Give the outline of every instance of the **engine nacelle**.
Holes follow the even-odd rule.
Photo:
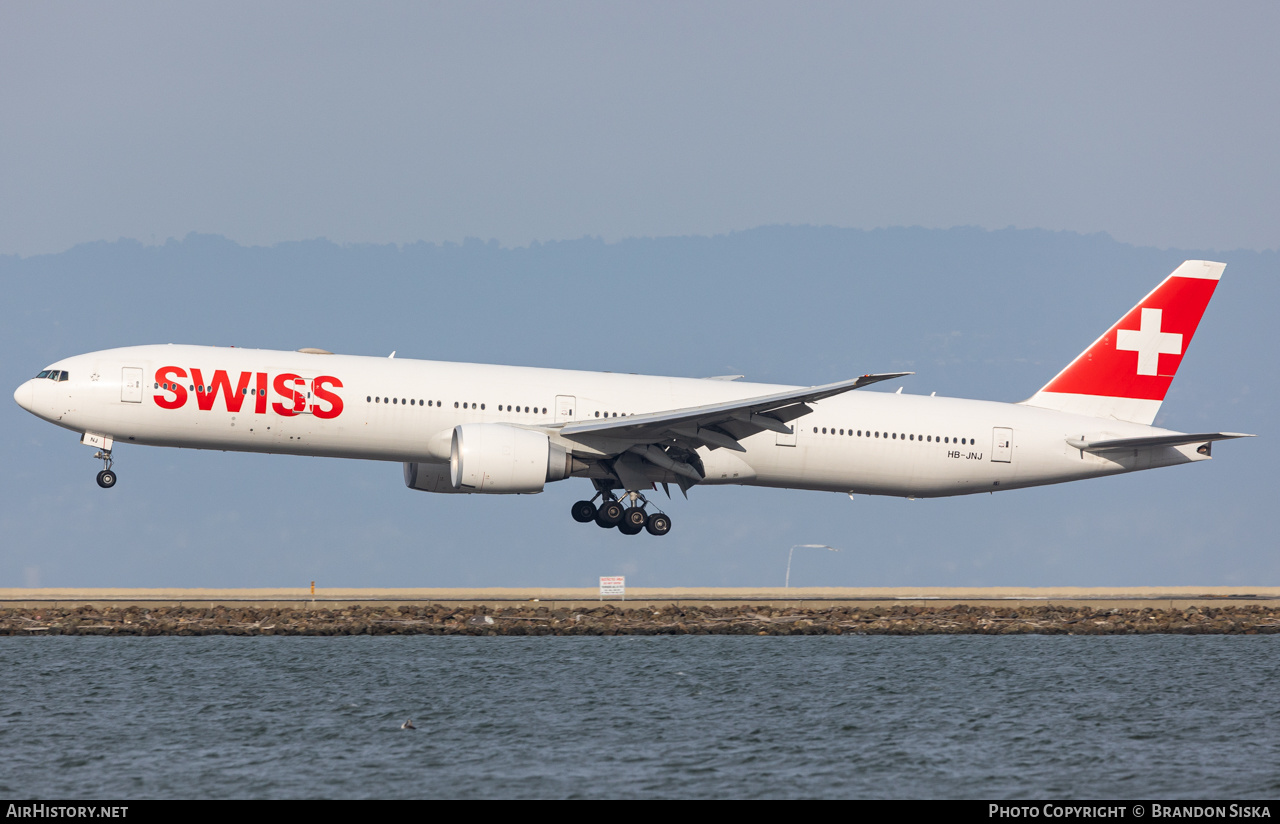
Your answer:
[[[469,490],[454,490],[450,476],[450,464],[446,462],[440,463],[416,462],[407,462],[403,464],[405,484],[411,489],[440,493],[465,492]]]
[[[492,494],[529,494],[541,492],[547,482],[565,479],[575,468],[573,459],[563,447],[552,443],[545,433],[503,424],[464,424],[453,428],[449,467],[451,491]]]
[[[565,448],[554,443],[544,433],[503,424],[465,424],[443,432],[450,437],[448,462],[415,462],[403,464],[406,487],[417,490],[442,493],[529,494],[541,492],[546,482],[562,480],[576,470],[584,470],[588,467],[580,461],[575,461]],[[436,455],[441,434],[432,439],[430,451]]]

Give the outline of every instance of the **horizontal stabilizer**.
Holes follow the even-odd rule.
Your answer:
[[[1239,433],[1175,433],[1175,434],[1091,441],[1084,439],[1067,438],[1067,443],[1074,448],[1087,452],[1096,453],[1124,450],[1176,446],[1250,437],[1255,435]]]

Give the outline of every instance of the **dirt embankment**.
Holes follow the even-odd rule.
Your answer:
[[[945,634],[1280,634],[1280,607],[1247,605],[1166,610],[1148,608],[1114,609],[1051,606],[1013,607],[903,605],[899,607],[837,607],[817,609],[759,606],[631,608],[607,603],[592,609],[560,609],[534,605],[353,607],[333,610],[300,608],[272,609],[218,606],[212,608],[162,607],[0,609],[0,636],[71,635],[148,636],[234,635],[239,636],[286,635],[329,636],[366,635],[810,635],[845,634],[908,635]]]

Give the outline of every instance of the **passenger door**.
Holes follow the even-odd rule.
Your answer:
[[[993,431],[993,438],[991,456],[991,462],[1011,462],[1012,456],[1012,428],[995,427]]]
[[[555,414],[554,422],[568,422],[576,419],[576,396],[556,395]]]
[[[121,401],[129,403],[141,403],[143,398],[143,369],[135,367],[122,367]]]

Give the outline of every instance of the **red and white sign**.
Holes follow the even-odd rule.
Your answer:
[[[615,595],[625,597],[625,576],[616,576],[612,577],[599,577],[599,588],[600,598],[610,595]]]

